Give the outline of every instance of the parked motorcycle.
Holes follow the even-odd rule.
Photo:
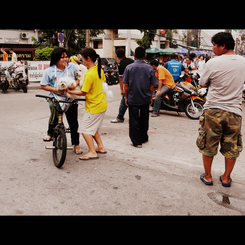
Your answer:
[[[176,83],[176,88],[172,91],[168,93],[163,95],[163,98],[160,109],[170,111],[183,112],[191,119],[199,119],[199,118],[203,113],[203,108],[204,100],[198,96],[198,92],[196,88],[191,84],[189,82],[183,81],[179,81],[181,82]]]
[[[28,81],[24,66],[23,61],[22,61],[11,64],[8,68],[5,68],[5,75],[10,87],[16,90],[17,92],[20,88],[21,89],[25,92],[23,93],[27,93],[27,89]]]
[[[4,93],[7,91],[7,90],[9,86],[9,82],[8,81],[5,73],[5,69],[3,68],[1,68],[0,71],[0,90],[1,88]]]
[[[104,73],[106,77],[106,81],[108,85],[118,84],[119,82],[119,75],[117,71],[113,70],[105,70]]]
[[[112,58],[101,58],[102,66],[102,68],[106,77],[106,81],[108,85],[118,84],[119,82],[119,77],[118,64],[116,60]]]

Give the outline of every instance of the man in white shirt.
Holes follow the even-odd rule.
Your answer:
[[[186,71],[191,70],[196,70],[195,64],[194,63],[191,58],[192,57],[187,57],[183,63],[184,68],[188,70]]]
[[[17,56],[15,52],[14,52],[12,48],[8,51],[12,54],[12,62],[17,62]]]
[[[199,135],[197,141],[197,146],[199,147],[199,151],[203,154],[203,161],[205,173],[200,176],[200,179],[207,185],[213,185],[211,173],[211,167],[213,160],[213,158],[217,153],[218,146],[220,141],[221,147],[220,152],[225,156],[225,173],[219,177],[223,187],[231,187],[231,180],[230,176],[237,158],[242,150],[241,125],[242,117],[242,90],[245,80],[245,59],[239,55],[235,55],[233,51],[235,43],[231,33],[221,32],[214,35],[211,40],[213,44],[213,51],[217,57],[208,61],[206,64],[200,79],[200,86],[208,88],[207,100],[204,106],[205,113],[200,119]]]

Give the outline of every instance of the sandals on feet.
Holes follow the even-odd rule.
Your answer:
[[[228,183],[223,183],[222,179],[223,175],[220,176],[220,180],[221,182],[223,187],[231,187],[231,184],[232,180],[230,177],[230,182]]]
[[[97,157],[92,157],[84,155],[85,156],[80,157],[79,160],[86,160],[99,159],[98,155]]]
[[[213,181],[209,182],[204,179],[205,174],[203,173],[201,176],[200,174],[200,178],[202,182],[206,185],[212,186],[213,185]]]
[[[43,140],[45,142],[49,142],[53,140],[53,137],[52,137],[48,135],[44,137]]]
[[[80,147],[79,150],[75,149],[75,145],[73,148],[75,154],[78,155],[82,154],[83,152]]]

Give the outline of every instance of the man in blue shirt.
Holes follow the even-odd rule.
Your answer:
[[[148,136],[147,132],[149,127],[149,107],[152,103],[152,98],[154,86],[155,77],[155,73],[152,67],[144,62],[146,55],[144,47],[137,47],[134,54],[136,61],[126,67],[123,76],[122,80],[124,84],[125,100],[125,104],[129,106],[129,135],[132,142],[133,146],[140,148],[142,147],[142,143],[148,142]]]
[[[175,59],[177,59],[177,55],[175,54],[171,54],[170,59],[171,57],[171,61],[166,62],[164,66],[171,74],[173,76],[175,83],[178,80],[181,74],[181,71],[185,69],[184,68],[181,62],[179,62]]]

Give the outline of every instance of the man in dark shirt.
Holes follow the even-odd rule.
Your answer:
[[[148,142],[148,136],[147,132],[149,127],[149,107],[152,103],[152,98],[154,86],[155,76],[155,72],[152,67],[144,62],[146,55],[144,47],[137,47],[134,54],[136,61],[132,64],[128,65],[125,69],[122,80],[124,84],[125,100],[125,104],[129,106],[129,135],[132,142],[133,146],[140,148],[142,147],[142,143]]]
[[[134,62],[132,59],[128,58],[125,57],[125,50],[121,48],[118,48],[116,51],[117,56],[120,61],[119,68],[119,74],[120,92],[122,97],[119,109],[119,113],[116,119],[112,120],[111,119],[111,123],[123,123],[124,121],[124,115],[127,109],[127,107],[125,104],[125,97],[123,87],[122,77],[125,69],[127,65],[132,63]]]

